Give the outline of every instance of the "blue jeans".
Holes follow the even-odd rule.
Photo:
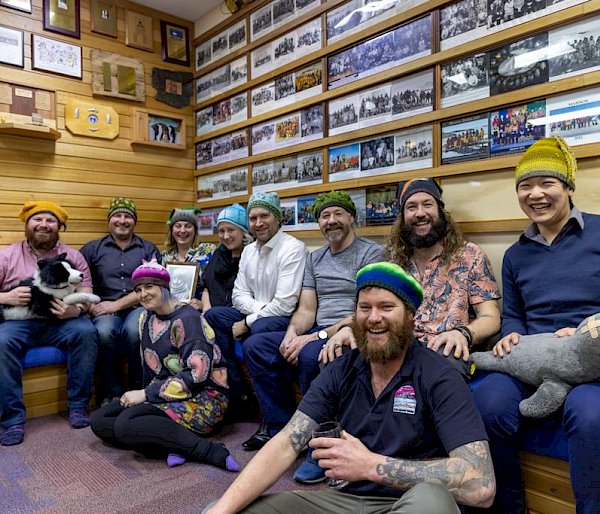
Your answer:
[[[0,325],[0,418],[2,427],[6,429],[11,426],[25,422],[25,408],[22,391],[22,369],[21,360],[27,349],[41,345],[52,345],[66,350],[68,354],[67,361],[67,402],[70,409],[87,407],[91,396],[93,385],[93,378],[98,346],[97,333],[91,321],[86,316],[63,321],[33,320],[7,320]]]
[[[132,310],[128,309],[113,315],[104,315],[94,318],[94,324],[98,333],[99,350],[98,361],[98,370],[100,377],[100,389],[97,399],[121,396],[124,391],[119,379],[122,358],[128,362],[128,390],[142,389],[142,365],[140,349],[139,326],[139,318],[144,309],[140,306]]]
[[[475,401],[484,421],[490,442],[490,446],[497,482],[497,491],[494,506],[497,512],[504,514],[511,514],[523,511],[525,504],[525,500],[518,452],[520,431],[525,423],[518,410],[519,402],[532,394],[533,389],[511,376],[501,373],[490,373],[482,381],[473,393]],[[600,429],[600,383],[596,382],[574,387],[566,398],[562,411],[556,422],[562,417],[562,426],[567,437],[571,480],[576,500],[578,514],[590,514],[600,512]],[[526,424],[535,423],[535,420],[526,420]]]
[[[243,320],[245,316],[236,309],[231,307],[218,306],[210,308],[204,315],[205,319],[214,330],[216,343],[220,348],[223,356],[226,360],[228,373],[228,383],[230,391],[230,398],[235,399],[239,399],[245,392],[245,388],[240,367],[235,356],[235,341],[233,337],[231,328],[235,322]],[[268,331],[280,331],[286,329],[290,318],[283,316],[274,316],[272,317],[258,318],[252,325],[250,333],[244,341],[244,347],[251,341],[255,334]]]
[[[308,342],[299,353],[297,366],[292,366],[284,359],[279,350],[280,345],[287,332],[265,332],[249,337],[244,344],[244,359],[248,367],[248,371],[253,380],[256,392],[263,414],[263,421],[268,427],[271,436],[281,430],[290,419],[296,408],[296,403],[293,384],[296,379],[299,383],[302,394],[306,393],[312,381],[319,373],[318,356],[324,341],[318,340]],[[306,333],[313,333],[325,327],[316,326]]]

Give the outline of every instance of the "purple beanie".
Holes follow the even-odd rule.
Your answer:
[[[153,284],[169,288],[170,276],[166,268],[159,264],[154,257],[150,262],[143,260],[141,265],[135,269],[132,275],[132,280],[134,288],[141,284]]]

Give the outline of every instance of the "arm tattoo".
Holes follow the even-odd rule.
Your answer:
[[[296,411],[293,416],[284,429],[289,439],[290,444],[296,453],[300,452],[312,437],[312,432],[318,427],[318,423],[308,416],[300,411]]]
[[[495,484],[493,468],[487,441],[477,441],[459,447],[451,451],[449,458],[421,461],[412,461],[388,457],[384,464],[379,464],[376,468],[377,475],[381,478],[381,483],[390,487],[406,490],[421,482],[431,482],[446,487],[459,503],[477,506],[481,502],[485,502],[490,492],[495,490]]]

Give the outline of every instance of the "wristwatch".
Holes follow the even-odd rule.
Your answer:
[[[324,341],[328,339],[329,337],[329,336],[326,330],[319,330],[317,334],[319,340]]]

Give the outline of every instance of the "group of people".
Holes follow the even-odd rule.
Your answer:
[[[37,260],[63,251],[85,275],[79,289],[97,293],[103,301],[89,308],[55,301],[56,320],[6,321],[0,325],[0,400],[3,446],[23,442],[24,428],[20,358],[29,346],[41,342],[66,346],[70,354],[68,396],[71,423],[75,429],[89,424],[85,409],[89,399],[97,343],[102,355],[109,330],[104,319],[111,314],[112,342],[128,338],[129,316],[139,319],[136,348],[142,352],[141,371],[130,367],[128,392],[108,391],[105,404],[92,414],[92,430],[107,443],[167,459],[170,466],[194,459],[239,472],[239,465],[222,444],[205,439],[224,418],[226,409],[240,409],[250,396],[235,352],[239,345],[263,415],[260,427],[243,445],[249,451],[260,450],[219,501],[206,508],[211,514],[239,512],[340,512],[457,513],[460,505],[506,514],[526,512],[518,452],[519,436],[525,424],[518,411],[519,402],[533,393],[530,387],[503,373],[487,373],[472,393],[467,385],[474,371],[468,357],[500,333],[492,352],[500,359],[526,334],[551,333],[557,338],[571,335],[581,320],[600,311],[593,257],[600,249],[596,236],[600,217],[578,211],[572,202],[577,164],[571,149],[560,137],[540,139],[526,151],[515,170],[518,203],[532,223],[504,255],[502,318],[499,305],[500,292],[487,256],[476,244],[466,241],[445,206],[440,186],[432,179],[409,180],[399,194],[399,213],[385,247],[355,234],[356,206],[346,191],[320,192],[313,207],[325,245],[309,253],[304,243],[282,231],[282,211],[277,193],[254,193],[245,209],[235,203],[218,214],[219,247],[198,247],[193,210],[175,209],[169,220],[170,245],[162,256],[155,250],[132,266],[127,258],[132,245],[140,255],[149,243],[134,238],[135,204],[116,198],[108,212],[111,235],[82,247],[82,254],[58,242],[58,231],[67,221],[66,211],[49,202],[27,202],[19,216],[26,224],[26,240],[0,251],[0,303],[16,305],[27,302],[27,288],[13,286],[34,270]],[[567,437],[571,477],[579,513],[592,513],[600,510],[598,382],[574,386],[557,418],[544,421],[562,425]],[[199,262],[202,271],[197,302],[184,306],[170,295],[168,270],[151,258]],[[308,444],[308,454],[294,475],[299,483],[315,483],[331,478],[348,482],[341,490],[296,491],[260,496],[289,468]],[[339,438],[311,437],[323,422],[337,421],[343,429]],[[297,407],[294,385],[297,381],[303,398]],[[109,296],[118,283],[126,295]]]

